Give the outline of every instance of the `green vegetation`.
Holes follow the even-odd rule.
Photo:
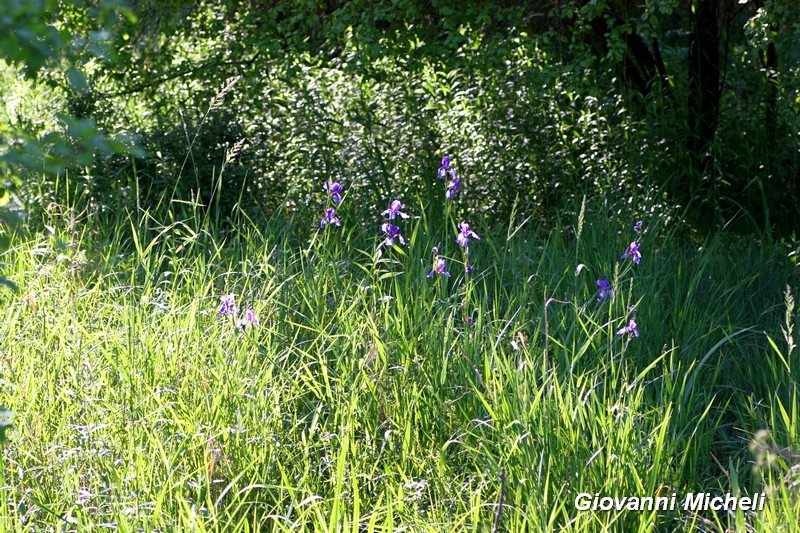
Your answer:
[[[355,2],[184,2],[180,0],[8,1],[0,28],[0,235],[0,498],[0,531],[60,530],[215,531],[800,531],[800,352],[796,346],[798,311],[797,172],[800,61],[795,44],[797,5],[781,0],[672,2],[566,1],[545,10],[536,3]],[[652,511],[579,510],[575,499],[581,494],[615,497],[677,496],[678,508]],[[683,497],[700,492],[713,496],[765,494],[762,510],[683,510]]]
[[[23,289],[3,292],[4,399],[18,415],[4,454],[2,513],[10,530],[50,526],[81,529],[112,523],[123,529],[327,530],[354,529],[489,530],[501,490],[505,504],[500,518],[504,531],[545,530],[568,525],[577,530],[597,531],[602,523],[626,531],[647,530],[654,521],[660,530],[734,528],[767,531],[796,528],[800,500],[778,448],[798,449],[797,349],[789,345],[796,312],[782,304],[791,270],[775,260],[775,249],[720,237],[694,247],[659,218],[645,219],[639,266],[619,259],[633,230],[588,205],[583,216],[544,234],[515,218],[506,233],[491,234],[483,224],[474,229],[483,238],[470,244],[474,274],[465,280],[452,228],[420,217],[402,223],[408,245],[377,251],[380,215],[349,211],[346,196],[339,210],[343,226],[315,231],[308,245],[298,246],[290,237],[293,228],[277,221],[256,225],[243,218],[223,235],[197,207],[163,226],[145,214],[117,217],[99,228],[87,214],[54,205],[44,222],[48,230],[16,239],[7,258],[9,276]],[[763,513],[630,513],[576,512],[573,502],[578,492],[618,495],[699,492],[749,494],[774,489]],[[218,312],[220,296],[233,293],[242,310],[251,305],[262,324],[243,330]],[[775,444],[763,446],[761,471],[754,470],[748,444],[760,428],[768,428]],[[446,259],[452,278],[427,278],[434,243]],[[636,305],[639,338],[615,334],[631,317],[629,306]],[[608,274],[615,296],[598,302],[595,278]],[[369,220],[371,229],[358,230],[356,220]],[[419,205],[404,210],[419,216]],[[470,309],[462,306],[468,288]]]

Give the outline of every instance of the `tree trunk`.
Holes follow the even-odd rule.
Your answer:
[[[715,135],[718,120],[720,101],[720,49],[718,24],[719,8],[718,0],[695,0],[692,24],[692,35],[689,54],[688,91],[687,109],[688,113],[688,127],[687,146],[692,162],[693,178],[691,182],[692,186],[688,192],[690,200],[699,192],[702,176],[710,167],[713,160],[710,151]],[[706,192],[714,194],[714,190]]]
[[[633,90],[646,97],[657,83],[662,90],[668,91],[669,84],[665,65],[661,56],[657,41],[653,42],[653,52],[649,49],[643,37],[636,33],[631,32],[624,35],[625,48],[621,63],[618,65],[624,86],[629,90]],[[606,18],[601,16],[592,20],[591,25],[597,41],[602,44],[602,54],[607,53],[609,45],[606,38],[609,30]],[[605,14],[612,19],[616,25],[622,25],[626,22],[610,11]]]

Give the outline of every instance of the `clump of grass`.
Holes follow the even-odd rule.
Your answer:
[[[563,238],[561,226],[546,235],[522,224],[503,234],[461,209],[456,195],[441,220],[432,220],[422,204],[401,205],[403,242],[387,228],[392,210],[370,214],[346,203],[347,185],[325,187],[326,209],[336,208],[340,223],[275,218],[258,224],[241,212],[224,234],[199,204],[175,204],[166,223],[146,213],[120,214],[101,231],[90,231],[88,221],[49,215],[46,231],[17,235],[4,257],[19,294],[4,291],[2,402],[18,414],[4,453],[0,510],[6,529],[115,527],[123,529],[342,530],[624,530],[723,528],[770,530],[792,528],[800,506],[795,485],[778,482],[762,513],[596,512],[575,510],[575,498],[579,492],[619,495],[763,490],[748,466],[747,442],[765,426],[797,450],[796,350],[772,354],[764,330],[774,330],[773,296],[780,296],[788,274],[766,249],[725,247],[718,238],[692,249],[653,218],[631,235],[630,221],[614,221],[584,204],[576,239]],[[430,273],[433,258],[464,266],[447,277]],[[313,227],[311,241],[297,242],[296,227]],[[731,270],[745,255],[750,274]],[[770,371],[753,380],[753,364]],[[453,190],[451,177],[441,193]]]

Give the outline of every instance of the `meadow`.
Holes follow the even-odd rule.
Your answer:
[[[168,0],[69,2],[11,0],[0,29],[0,531],[351,531],[800,532],[800,352],[797,341],[800,247],[797,238],[800,111],[796,8],[783,1],[735,2],[719,13],[715,1],[622,3],[609,0],[548,2],[233,2]],[[698,494],[760,505],[684,507],[681,503]],[[725,37],[694,33],[701,14],[725,27]],[[675,506],[631,510],[631,498],[675,499]],[[696,61],[702,38],[714,37],[722,57],[708,55]]]
[[[502,225],[480,215],[463,220],[457,193],[439,213],[408,197],[380,214],[348,203],[348,184],[319,183],[320,193],[335,212],[312,219],[276,218],[258,224],[239,211],[224,230],[201,204],[175,203],[167,220],[157,220],[146,210],[96,214],[56,203],[20,227],[4,257],[6,275],[19,289],[2,291],[2,402],[16,414],[3,451],[0,509],[3,530],[274,531],[546,531],[797,531],[800,508],[797,467],[800,356],[794,342],[796,271],[780,245],[722,233],[697,241],[678,223],[654,216],[622,221],[587,201],[551,229],[536,228],[519,209]],[[768,494],[764,511],[576,511],[576,495],[650,496],[691,493]],[[454,179],[429,177],[444,196]],[[68,177],[56,185],[69,191]]]

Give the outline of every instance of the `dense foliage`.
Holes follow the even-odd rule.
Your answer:
[[[507,217],[516,198],[545,221],[551,209],[573,204],[576,196],[604,197],[616,205],[658,210],[680,206],[705,228],[739,219],[743,229],[792,229],[797,217],[794,200],[798,195],[798,104],[793,95],[800,84],[800,57],[796,51],[798,7],[792,2],[772,0],[746,2],[695,0],[689,6],[670,0],[636,3],[623,0],[507,3],[387,2],[195,2],[142,0],[130,4],[139,19],[123,18],[113,34],[115,55],[72,70],[87,78],[86,86],[67,94],[72,116],[96,120],[105,130],[133,134],[150,155],[135,162],[112,156],[88,172],[95,196],[111,189],[139,188],[143,205],[156,205],[165,194],[217,202],[225,214],[237,203],[273,212],[280,206],[294,211],[321,201],[321,192],[310,185],[321,175],[337,174],[366,205],[376,206],[391,185],[430,200],[429,180],[438,156],[454,154],[470,184],[471,205]],[[208,113],[210,102],[233,75],[242,77],[217,111]],[[226,150],[242,139],[246,143],[237,162],[218,178]],[[695,31],[712,23],[713,33]],[[79,26],[80,16],[67,19]]]

